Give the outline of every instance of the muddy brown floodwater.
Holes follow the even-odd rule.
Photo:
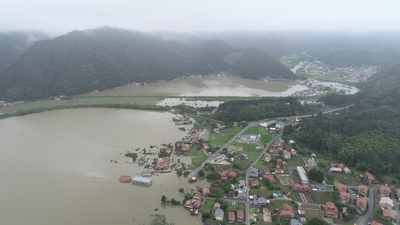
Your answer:
[[[128,151],[135,152],[136,148],[146,148],[150,150],[149,146],[170,143],[181,139],[184,135],[172,121],[173,114],[133,110],[115,109],[67,109],[0,120],[0,200],[0,224],[41,224],[83,224],[87,225],[132,224],[148,224],[151,220],[150,215],[158,213],[166,216],[168,222],[178,225],[195,224],[202,224],[201,217],[190,216],[189,212],[182,207],[160,205],[161,195],[181,201],[184,197],[177,191],[181,186],[187,192],[196,191],[196,186],[201,183],[188,183],[186,178],[180,178],[174,173],[162,174],[153,177],[153,184],[149,187],[118,182],[120,175],[136,175],[145,169],[134,163],[130,164],[124,154]],[[179,157],[181,161],[190,164],[190,157]],[[177,162],[178,157],[171,157]],[[118,163],[110,162],[117,160]]]

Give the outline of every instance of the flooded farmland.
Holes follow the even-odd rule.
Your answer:
[[[16,117],[0,120],[0,141],[1,145],[0,158],[0,189],[1,187],[0,224],[148,224],[151,220],[150,215],[158,213],[166,216],[168,222],[176,224],[201,224],[201,218],[192,216],[182,207],[160,205],[161,195],[181,201],[184,197],[177,191],[181,186],[188,193],[200,183],[188,183],[186,178],[180,178],[174,173],[161,174],[153,177],[153,183],[150,187],[118,182],[118,178],[122,175],[134,176],[146,169],[134,163],[130,164],[124,154],[128,151],[134,152],[134,149],[174,142],[181,139],[184,135],[172,121],[172,114],[132,110],[114,109],[74,109],[47,112],[20,117]],[[190,157],[180,157],[181,162],[190,163]],[[171,157],[176,161],[178,157]],[[133,222],[132,217],[136,218]]]

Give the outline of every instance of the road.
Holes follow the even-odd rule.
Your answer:
[[[357,221],[357,225],[364,225],[367,220],[372,216],[375,210],[375,190],[379,188],[378,186],[373,186],[375,187],[371,187],[367,188],[369,189],[368,209],[367,213],[366,213]]]

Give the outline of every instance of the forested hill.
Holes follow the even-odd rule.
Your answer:
[[[320,99],[329,104],[348,104],[353,103],[354,105],[347,110],[343,111],[338,115],[319,115],[309,120],[305,119],[298,125],[302,128],[297,131],[291,126],[284,129],[284,136],[287,138],[294,138],[300,145],[324,154],[330,154],[339,161],[361,170],[368,171],[378,174],[400,174],[400,103],[399,99],[400,93],[400,62],[372,76],[367,83],[362,86],[362,91],[352,96],[347,96],[331,95]]]
[[[48,36],[42,33],[38,32],[11,32],[7,33],[0,33],[0,70],[9,65],[15,63],[19,56],[27,49],[37,41],[50,38]]]
[[[233,48],[226,43],[219,41],[206,42],[199,45],[189,45],[173,41],[166,41],[159,37],[147,35],[143,33],[105,27],[92,30],[74,31],[62,36],[49,40],[40,41],[30,48],[19,58],[17,62],[3,70],[0,75],[0,99],[9,101],[33,99],[38,99],[60,95],[74,95],[116,87],[133,82],[152,82],[160,80],[171,80],[179,76],[185,76],[195,74],[211,74],[229,70],[231,65],[223,61],[223,55]],[[265,73],[258,73],[251,78],[255,79],[267,76],[278,78],[287,75],[289,70],[282,66],[280,70],[262,68]],[[258,66],[249,63],[241,63],[241,67]],[[274,61],[270,66],[280,62],[270,56],[269,60]]]

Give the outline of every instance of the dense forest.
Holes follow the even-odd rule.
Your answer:
[[[315,106],[307,105],[302,105],[296,97],[283,97],[279,98],[267,97],[262,98],[247,100],[238,100],[228,101],[223,103],[218,107],[218,111],[212,116],[219,120],[225,121],[229,123],[233,122],[250,121],[260,120],[265,118],[278,117],[292,116],[304,114],[308,112],[314,112],[319,110],[319,108]]]
[[[349,108],[342,111],[338,114],[326,115],[320,114],[310,119],[304,119],[298,126],[302,128],[297,132],[295,127],[288,126],[284,131],[285,138],[294,138],[301,145],[325,154],[330,154],[339,161],[361,170],[368,171],[378,174],[399,174],[400,170],[400,126],[400,103],[399,99],[400,93],[400,63],[397,63],[374,75],[364,84],[361,85],[362,91],[352,96],[346,96],[335,94],[329,95],[319,99],[327,104],[339,106],[346,104],[354,104]]]
[[[173,41],[168,41],[156,36],[147,35],[143,33],[105,27],[99,29],[80,31],[74,31],[62,36],[49,40],[40,41],[30,48],[13,64],[0,72],[0,99],[8,101],[39,99],[60,95],[73,95],[108,89],[134,82],[154,82],[160,80],[171,80],[177,77],[198,74],[206,75],[228,70],[237,63],[229,64],[224,61],[223,56],[233,50],[232,46],[222,41],[214,41],[205,42],[200,45],[189,45]],[[263,53],[262,60],[255,63],[248,59],[254,58],[251,53],[256,50],[251,50],[250,54],[245,53],[245,60],[237,60],[240,65],[240,69],[247,72],[239,72],[238,75],[256,79],[267,76],[277,78],[286,77],[297,78],[292,72],[281,64],[278,60]],[[246,68],[251,66],[252,70]]]
[[[46,39],[50,38],[48,36],[42,33],[38,32],[10,32],[8,33],[0,33],[0,70],[16,62],[19,56],[21,56],[25,50],[26,50],[36,42],[40,40]]]

